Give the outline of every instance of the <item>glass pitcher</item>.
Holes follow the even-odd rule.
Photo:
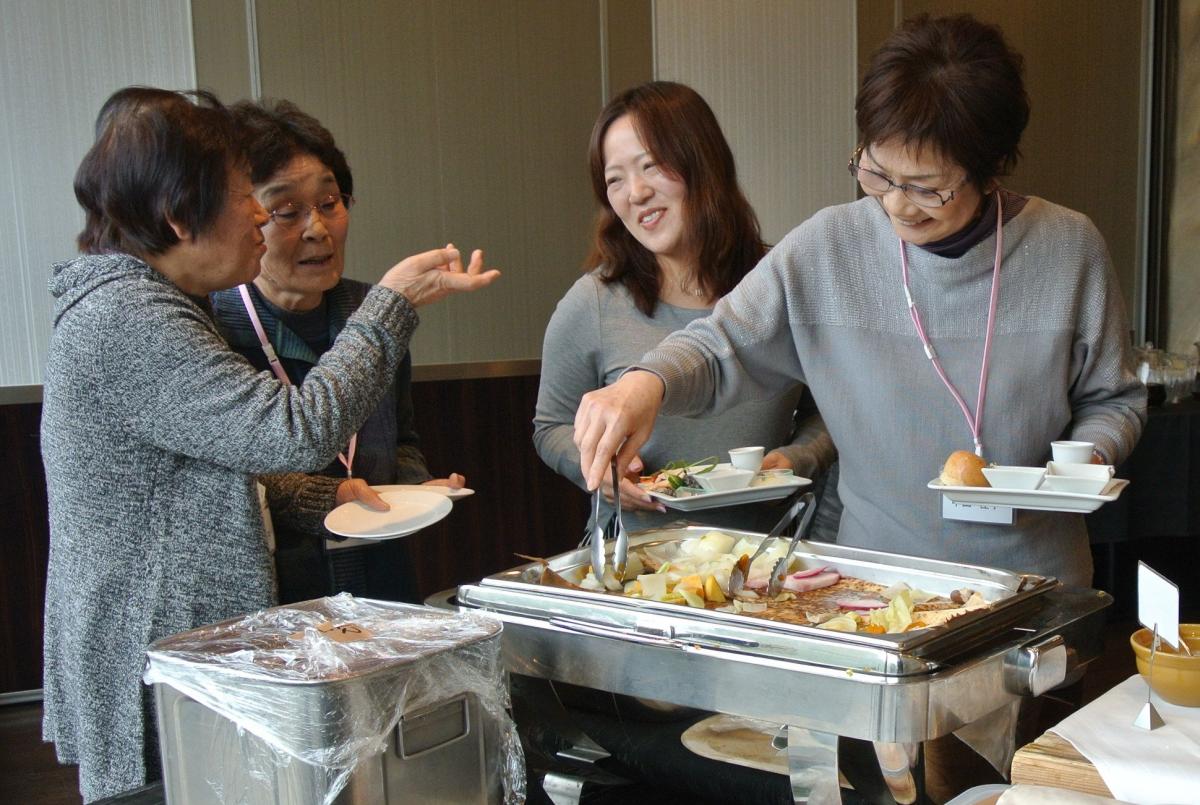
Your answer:
[[[1135,349],[1137,365],[1137,376],[1145,384],[1148,394],[1148,406],[1161,406],[1166,400],[1166,386],[1164,381],[1165,361],[1165,355],[1163,350],[1154,348],[1153,343],[1148,341],[1143,348]]]

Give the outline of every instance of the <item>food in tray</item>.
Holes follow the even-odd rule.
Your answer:
[[[987,464],[983,458],[970,451],[960,450],[952,453],[947,459],[942,468],[940,479],[943,484],[949,486],[971,486],[986,487],[990,485],[982,470]]]
[[[980,594],[968,589],[955,590],[945,596],[917,589],[901,582],[888,586],[844,575],[832,566],[821,563],[805,568],[797,559],[790,568],[781,593],[774,598],[766,598],[767,581],[774,565],[787,548],[787,540],[777,540],[748,569],[744,589],[731,599],[728,592],[730,574],[736,563],[747,562],[758,546],[758,537],[735,538],[717,530],[675,543],[650,544],[631,550],[624,584],[606,571],[604,580],[596,580],[589,568],[578,584],[584,589],[740,614],[846,632],[895,633],[942,625],[957,616],[989,606]]]

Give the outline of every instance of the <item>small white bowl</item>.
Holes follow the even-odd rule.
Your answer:
[[[1085,463],[1091,461],[1095,445],[1091,442],[1062,440],[1051,442],[1052,456],[1054,461],[1061,463]]]
[[[717,468],[705,473],[699,473],[694,476],[703,489],[713,492],[719,492],[737,490],[748,486],[756,473],[750,470],[731,468]]]
[[[983,467],[983,473],[992,488],[1023,490],[1036,490],[1042,482],[1047,469],[1040,467],[1007,466]]]
[[[1078,477],[1107,480],[1113,477],[1115,470],[1112,465],[1106,465],[1070,463],[1052,461],[1047,463],[1047,471],[1049,475]]]
[[[1040,488],[1045,491],[1092,495],[1099,495],[1110,482],[1111,478],[1092,478],[1075,476],[1055,475],[1047,473]]]

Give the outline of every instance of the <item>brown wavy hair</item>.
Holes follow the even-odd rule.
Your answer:
[[[719,298],[730,292],[767,251],[756,215],[738,184],[734,158],[711,108],[696,91],[680,83],[657,81],[636,86],[618,95],[605,106],[594,125],[589,144],[589,168],[594,194],[600,205],[594,228],[592,251],[584,265],[588,271],[602,266],[602,279],[607,283],[620,282],[628,289],[640,311],[653,316],[661,289],[655,256],[635,239],[609,204],[605,181],[603,143],[608,129],[618,119],[628,114],[643,144],[663,169],[679,177],[687,189],[684,205],[685,236],[697,254],[697,284],[708,296]]]
[[[1010,173],[1020,157],[1019,144],[1031,112],[1023,81],[1023,57],[1007,44],[1000,29],[966,14],[935,19],[924,13],[903,22],[873,55],[856,98],[856,120],[862,145],[896,141],[908,146],[927,147],[965,169],[971,181],[982,191],[993,177]]]

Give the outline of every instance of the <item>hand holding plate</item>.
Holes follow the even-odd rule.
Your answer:
[[[348,478],[337,487],[335,498],[336,504],[340,506],[348,502],[357,501],[375,510],[386,511],[390,509],[390,505],[362,478]]]

